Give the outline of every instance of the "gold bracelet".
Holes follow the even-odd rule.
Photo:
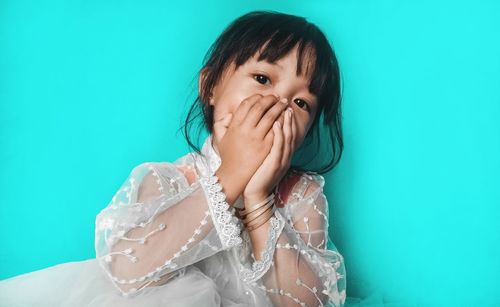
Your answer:
[[[262,221],[264,222],[259,223],[256,225],[252,225],[248,227],[247,228],[248,231],[251,231],[259,227],[267,222],[272,216],[273,215],[276,208],[274,205],[270,213],[267,218]]]
[[[263,214],[249,222],[244,224],[245,227],[252,226],[259,223],[262,219],[265,219],[269,217],[269,214],[272,209],[270,206],[269,208],[264,211],[265,214]]]
[[[255,205],[254,205],[247,209],[238,209],[240,210],[239,212],[240,216],[244,216],[256,210],[265,205],[270,201],[268,200],[274,199],[274,193],[272,193],[261,202]]]
[[[243,221],[244,224],[247,224],[261,215],[269,209],[273,204],[273,200],[269,200],[266,204],[266,206],[261,207],[258,209],[253,211],[247,215]]]

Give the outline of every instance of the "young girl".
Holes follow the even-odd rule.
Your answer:
[[[340,87],[338,66],[334,53],[323,33],[314,25],[300,17],[274,12],[257,11],[243,15],[228,26],[210,49],[199,75],[199,95],[189,112],[184,129],[187,141],[195,150],[173,162],[146,162],[136,166],[105,208],[97,215],[95,233],[96,259],[66,263],[6,280],[0,282],[0,302],[7,306],[343,306],[346,298],[345,262],[328,235],[328,203],[323,192],[324,180],[320,174],[332,169],[339,161],[343,146],[340,125]],[[196,107],[201,107],[205,127],[210,132],[200,152],[190,140],[188,131]],[[315,151],[314,158],[320,160],[330,154],[326,164],[314,169],[303,162],[308,149]],[[318,143],[321,127],[326,128],[327,137],[320,142],[328,145],[329,151],[321,154],[312,144]]]

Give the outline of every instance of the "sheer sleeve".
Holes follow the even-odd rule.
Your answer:
[[[202,174],[195,165],[188,163],[179,163],[180,159],[174,163],[164,162],[146,162],[135,167],[113,197],[111,201],[96,217],[95,240],[96,257],[103,270],[122,295],[129,296],[134,295],[149,286],[157,286],[165,283],[174,276],[181,273],[186,266],[199,261],[220,251],[241,244],[240,230],[241,224],[234,214],[234,208],[228,206],[217,177],[211,173]]]
[[[253,263],[249,266],[241,266],[242,279],[251,285],[267,292],[269,298],[274,306],[344,306],[346,293],[345,272],[344,259],[330,239],[328,233],[328,202],[323,192],[324,178],[320,175],[303,174],[289,195],[285,206],[276,211],[271,219],[271,226],[268,231],[266,246],[262,251],[260,259],[256,261],[252,253]]]

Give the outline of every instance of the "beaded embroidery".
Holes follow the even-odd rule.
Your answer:
[[[231,280],[232,276],[225,276],[223,281],[244,282],[245,294],[251,297],[264,293],[269,304],[273,295],[298,306],[309,306],[313,305],[342,306],[345,301],[345,275],[344,260],[338,252],[327,250],[328,228],[328,206],[320,188],[304,195],[314,180],[322,189],[324,182],[321,176],[303,174],[292,190],[286,204],[271,217],[265,245],[260,253],[261,257],[258,262],[253,255],[250,240],[246,231],[241,232],[242,223],[235,215],[235,210],[226,202],[226,197],[215,173],[221,162],[208,138],[202,151],[207,159],[191,154],[178,160],[175,164],[192,167],[197,175],[198,180],[189,185],[184,175],[169,163],[146,163],[136,169],[119,194],[114,196],[112,204],[102,212],[102,216],[96,220],[96,245],[101,266],[124,297],[133,296],[154,282],[166,281],[182,273],[188,261],[203,261],[203,257],[219,257],[228,254],[216,252],[225,249],[232,253],[240,263],[235,262],[238,280]],[[203,208],[199,223],[193,220],[193,233],[191,238],[170,250],[167,257],[146,272],[142,271],[131,279],[123,279],[111,274],[112,256],[125,257],[131,262],[138,260],[134,246],[122,250],[109,253],[110,246],[114,243],[110,235],[119,239],[141,243],[146,243],[150,235],[156,235],[162,231],[175,229],[173,224],[163,223],[148,226],[151,231],[139,237],[129,238],[125,236],[125,231],[131,227],[143,227],[152,223],[160,211],[177,203],[196,192],[200,188],[204,191],[196,194],[197,199],[190,204],[206,203],[207,208]],[[307,275],[298,275],[292,282],[306,291],[298,292],[282,283],[287,274],[276,275],[280,266],[276,261],[294,256],[294,260],[307,262],[318,280],[308,279]],[[141,203],[137,202],[138,183],[142,180],[147,169],[152,170],[161,195],[156,198]],[[214,231],[203,239],[209,229],[211,217]],[[321,227],[314,227],[312,221],[324,221]],[[230,274],[222,266],[221,274]],[[236,246],[242,246],[242,250],[236,249],[227,250]],[[328,304],[324,300],[323,294],[328,296]],[[282,242],[279,236],[286,236]],[[277,249],[287,249],[277,253]],[[194,207],[189,205],[186,210]],[[129,267],[134,270],[134,264]]]

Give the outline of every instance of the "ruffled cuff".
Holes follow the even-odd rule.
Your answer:
[[[270,219],[271,227],[269,227],[268,234],[266,241],[265,247],[261,252],[261,256],[259,261],[255,261],[255,257],[251,269],[247,268],[240,264],[240,273],[241,277],[244,281],[248,283],[252,283],[261,278],[269,269],[272,263],[275,249],[277,241],[283,229],[285,223],[284,219],[281,215],[277,209],[273,215]]]
[[[215,228],[219,236],[223,249],[226,249],[243,244],[240,236],[241,228],[239,224],[239,220],[234,214],[235,209],[229,206],[229,204],[225,201],[226,195],[222,191],[222,187],[218,182],[218,178],[214,173],[207,177],[200,177],[199,181],[205,193],[210,213]]]

